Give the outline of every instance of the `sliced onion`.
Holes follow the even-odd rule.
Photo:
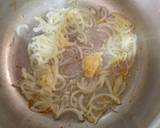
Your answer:
[[[93,100],[93,101],[99,98],[100,97],[107,97],[112,98],[110,99],[114,101],[118,104],[122,103],[121,102],[119,98],[111,94],[102,93],[97,95],[96,95]]]
[[[110,94],[112,94],[113,88],[112,90],[112,86],[109,80],[107,78],[105,81],[107,87]]]
[[[87,111],[86,107],[85,107],[83,102],[85,97],[83,96],[85,95],[81,95],[79,98],[79,105],[82,111],[85,112]]]
[[[75,114],[81,122],[82,121],[84,120],[83,116],[83,112],[78,110],[79,109],[71,108],[65,108],[60,114],[60,116],[67,112],[71,112]]]
[[[125,91],[126,87],[126,83],[123,83],[121,86],[121,87],[118,93],[117,92],[117,96],[123,95],[121,94]]]
[[[77,45],[74,46],[78,49],[80,56],[81,60],[83,57],[83,53],[81,47]]]
[[[92,109],[96,111],[101,111],[105,109],[107,107],[101,106],[104,105],[103,103],[102,105],[98,107],[99,106],[93,105],[91,105]]]
[[[123,80],[122,76],[120,76],[115,80],[113,90],[113,94],[115,94],[116,95],[120,88],[123,82]]]
[[[61,81],[61,85],[59,84],[57,84],[61,86],[60,87],[56,87],[56,91],[58,91],[64,89],[66,85],[66,81],[63,77],[62,75],[59,75],[57,76],[59,81]]]
[[[29,54],[32,71],[32,74],[27,73],[25,69],[22,70],[23,80],[21,84],[20,88],[22,92],[28,100],[34,100],[34,104],[32,105],[31,109],[38,112],[41,112],[51,108],[53,112],[56,116],[57,119],[66,112],[71,112],[77,115],[80,120],[84,120],[84,116],[91,122],[96,122],[111,102],[112,103],[120,104],[120,97],[126,88],[126,84],[118,84],[122,82],[122,80],[118,80],[115,82],[115,86],[113,86],[109,79],[111,75],[110,69],[114,66],[110,64],[103,68],[101,73],[98,74],[97,78],[91,79],[90,80],[80,77],[82,78],[76,77],[82,72],[79,72],[76,74],[64,76],[60,75],[59,68],[72,61],[72,58],[65,58],[60,63],[58,58],[63,59],[64,51],[70,49],[69,53],[71,53],[71,57],[75,57],[75,54],[79,55],[80,59],[83,59],[83,56],[91,53],[96,51],[94,48],[94,44],[88,40],[87,34],[90,30],[90,28],[96,25],[96,20],[99,20],[99,22],[106,22],[98,25],[98,30],[96,31],[102,32],[108,36],[104,46],[104,50],[106,50],[108,55],[109,55],[115,59],[120,60],[117,67],[120,66],[120,61],[129,62],[125,64],[129,72],[130,65],[129,64],[134,62],[132,60],[136,54],[135,34],[129,34],[132,30],[130,22],[126,20],[118,14],[114,14],[108,17],[107,11],[103,7],[99,15],[101,19],[96,19],[96,14],[90,13],[87,9],[71,7],[72,8],[56,9],[51,12],[47,14],[46,19],[40,17],[36,19],[41,23],[33,30],[36,32],[43,32],[41,36],[34,37],[32,43],[28,47],[28,54]],[[46,66],[49,65],[52,67],[53,81],[51,85],[39,87],[37,80],[38,74],[39,74],[37,70],[41,70],[40,66]],[[61,93],[63,89],[70,92],[62,96],[58,96],[57,93]],[[101,97],[107,97],[105,102],[101,102],[104,100],[96,101]],[[76,82],[67,84],[70,79]],[[43,45],[45,42],[47,50],[46,50]],[[71,37],[75,37],[71,43]],[[123,54],[121,55],[119,51],[123,51]],[[107,88],[109,92],[104,92]],[[41,42],[41,45],[38,45],[38,42]],[[127,37],[132,36],[132,39]],[[37,49],[43,51],[37,51]],[[34,45],[33,42],[36,42]],[[103,31],[103,27],[105,28]]]
[[[102,18],[98,21],[99,23],[105,21],[107,18],[108,14],[108,10],[104,7],[100,7],[99,11],[98,12],[98,16],[99,16]]]
[[[77,107],[78,103],[78,98],[77,100],[76,95],[77,95],[81,92],[78,90],[74,92],[71,94],[71,101],[70,99],[71,104],[73,107]],[[75,103],[74,104],[74,102],[75,102]]]

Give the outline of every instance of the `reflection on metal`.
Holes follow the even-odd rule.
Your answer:
[[[47,8],[62,7],[65,5],[64,0],[56,1],[58,0],[17,0],[16,11],[14,13],[10,4],[10,0],[0,0],[0,16],[2,17],[0,21],[0,68],[0,115],[0,127],[7,128],[58,128],[63,125],[66,128],[109,128],[156,128],[160,127],[160,123],[159,122],[160,118],[159,114],[160,110],[160,103],[159,99],[160,95],[160,78],[159,80],[160,72],[160,55],[159,51],[160,45],[160,37],[158,33],[160,33],[160,16],[158,12],[160,6],[160,0],[125,0],[121,1],[115,0],[83,0],[84,5],[90,5],[94,6],[103,5],[115,11],[116,10],[121,12],[128,16],[135,24],[136,28],[136,32],[138,36],[138,53],[136,65],[134,70],[133,77],[130,84],[131,87],[125,97],[121,106],[115,109],[119,113],[112,112],[105,115],[100,120],[97,125],[90,124],[85,122],[81,123],[75,119],[70,117],[73,115],[68,114],[60,120],[53,120],[52,117],[41,114],[37,114],[30,111],[26,106],[25,102],[23,102],[23,99],[16,90],[16,89],[10,85],[16,83],[19,75],[16,66],[18,64],[22,65],[26,65],[25,44],[30,38],[32,34],[30,29],[27,32],[24,37],[18,38],[18,36],[14,45],[9,45],[11,42],[14,35],[12,33],[16,31],[16,26],[21,24],[25,24],[29,25],[29,28],[33,26],[33,17],[37,15],[41,15],[49,9]]]

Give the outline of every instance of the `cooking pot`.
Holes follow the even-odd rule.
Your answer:
[[[122,101],[122,105],[118,106],[115,110],[105,114],[98,122],[97,124],[91,124],[87,122],[79,122],[74,114],[69,113],[59,120],[54,120],[50,115],[37,113],[30,111],[25,101],[18,91],[16,87],[17,80],[20,75],[20,67],[28,64],[26,60],[27,56],[26,51],[26,44],[30,39],[31,30],[34,24],[33,20],[35,16],[44,14],[49,8],[63,7],[65,3],[64,0],[0,0],[0,128],[75,128],[159,128],[160,126],[160,63],[160,0],[80,0],[84,5],[97,6],[105,6],[113,11],[119,11],[131,20],[135,25],[135,31],[138,37],[137,46],[137,55],[130,81],[129,88]],[[23,25],[23,29],[19,28]]]

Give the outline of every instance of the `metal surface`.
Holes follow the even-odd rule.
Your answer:
[[[120,107],[116,108],[116,112],[111,112],[103,116],[96,126],[87,122],[81,123],[77,121],[74,115],[68,114],[60,120],[55,120],[50,116],[31,112],[28,108],[26,103],[23,98],[13,86],[16,83],[19,76],[19,70],[18,66],[23,66],[27,65],[25,48],[31,34],[31,30],[33,23],[33,17],[43,13],[49,8],[58,7],[63,7],[65,1],[61,0],[0,0],[0,128],[58,128],[62,127],[67,128],[160,128],[160,99],[159,101],[160,93],[160,78],[159,80],[160,72],[160,35],[159,37],[160,29],[160,0],[120,0],[122,1],[114,0],[83,0],[87,4],[95,6],[101,5],[106,6],[112,10],[116,10],[120,11],[129,17],[134,23],[136,27],[136,32],[138,36],[138,56],[137,56],[132,79],[130,84],[130,88]],[[20,37],[15,36],[15,32],[18,25],[27,24],[31,27],[22,33]]]

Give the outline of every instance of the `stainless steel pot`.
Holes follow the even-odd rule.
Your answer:
[[[29,39],[34,16],[44,13],[49,8],[59,7],[63,6],[64,2],[63,0],[0,0],[0,128],[62,128],[60,127],[69,128],[160,128],[160,77],[160,35],[159,37],[160,29],[160,0],[120,0],[122,1],[114,0],[82,0],[86,4],[90,4],[93,6],[103,5],[113,10],[117,10],[125,14],[133,21],[136,27],[136,32],[138,36],[138,53],[135,66],[134,71],[128,92],[123,100],[122,105],[116,108],[116,112],[111,112],[103,116],[98,123],[95,125],[85,122],[81,123],[77,121],[74,115],[68,114],[60,120],[53,120],[51,116],[31,112],[28,108],[25,101],[15,88],[13,87],[19,76],[19,70],[17,66],[26,65],[26,61],[27,56],[25,52],[26,43]],[[19,24],[27,24],[31,27],[27,31],[23,31],[21,36],[17,37],[15,32]]]

